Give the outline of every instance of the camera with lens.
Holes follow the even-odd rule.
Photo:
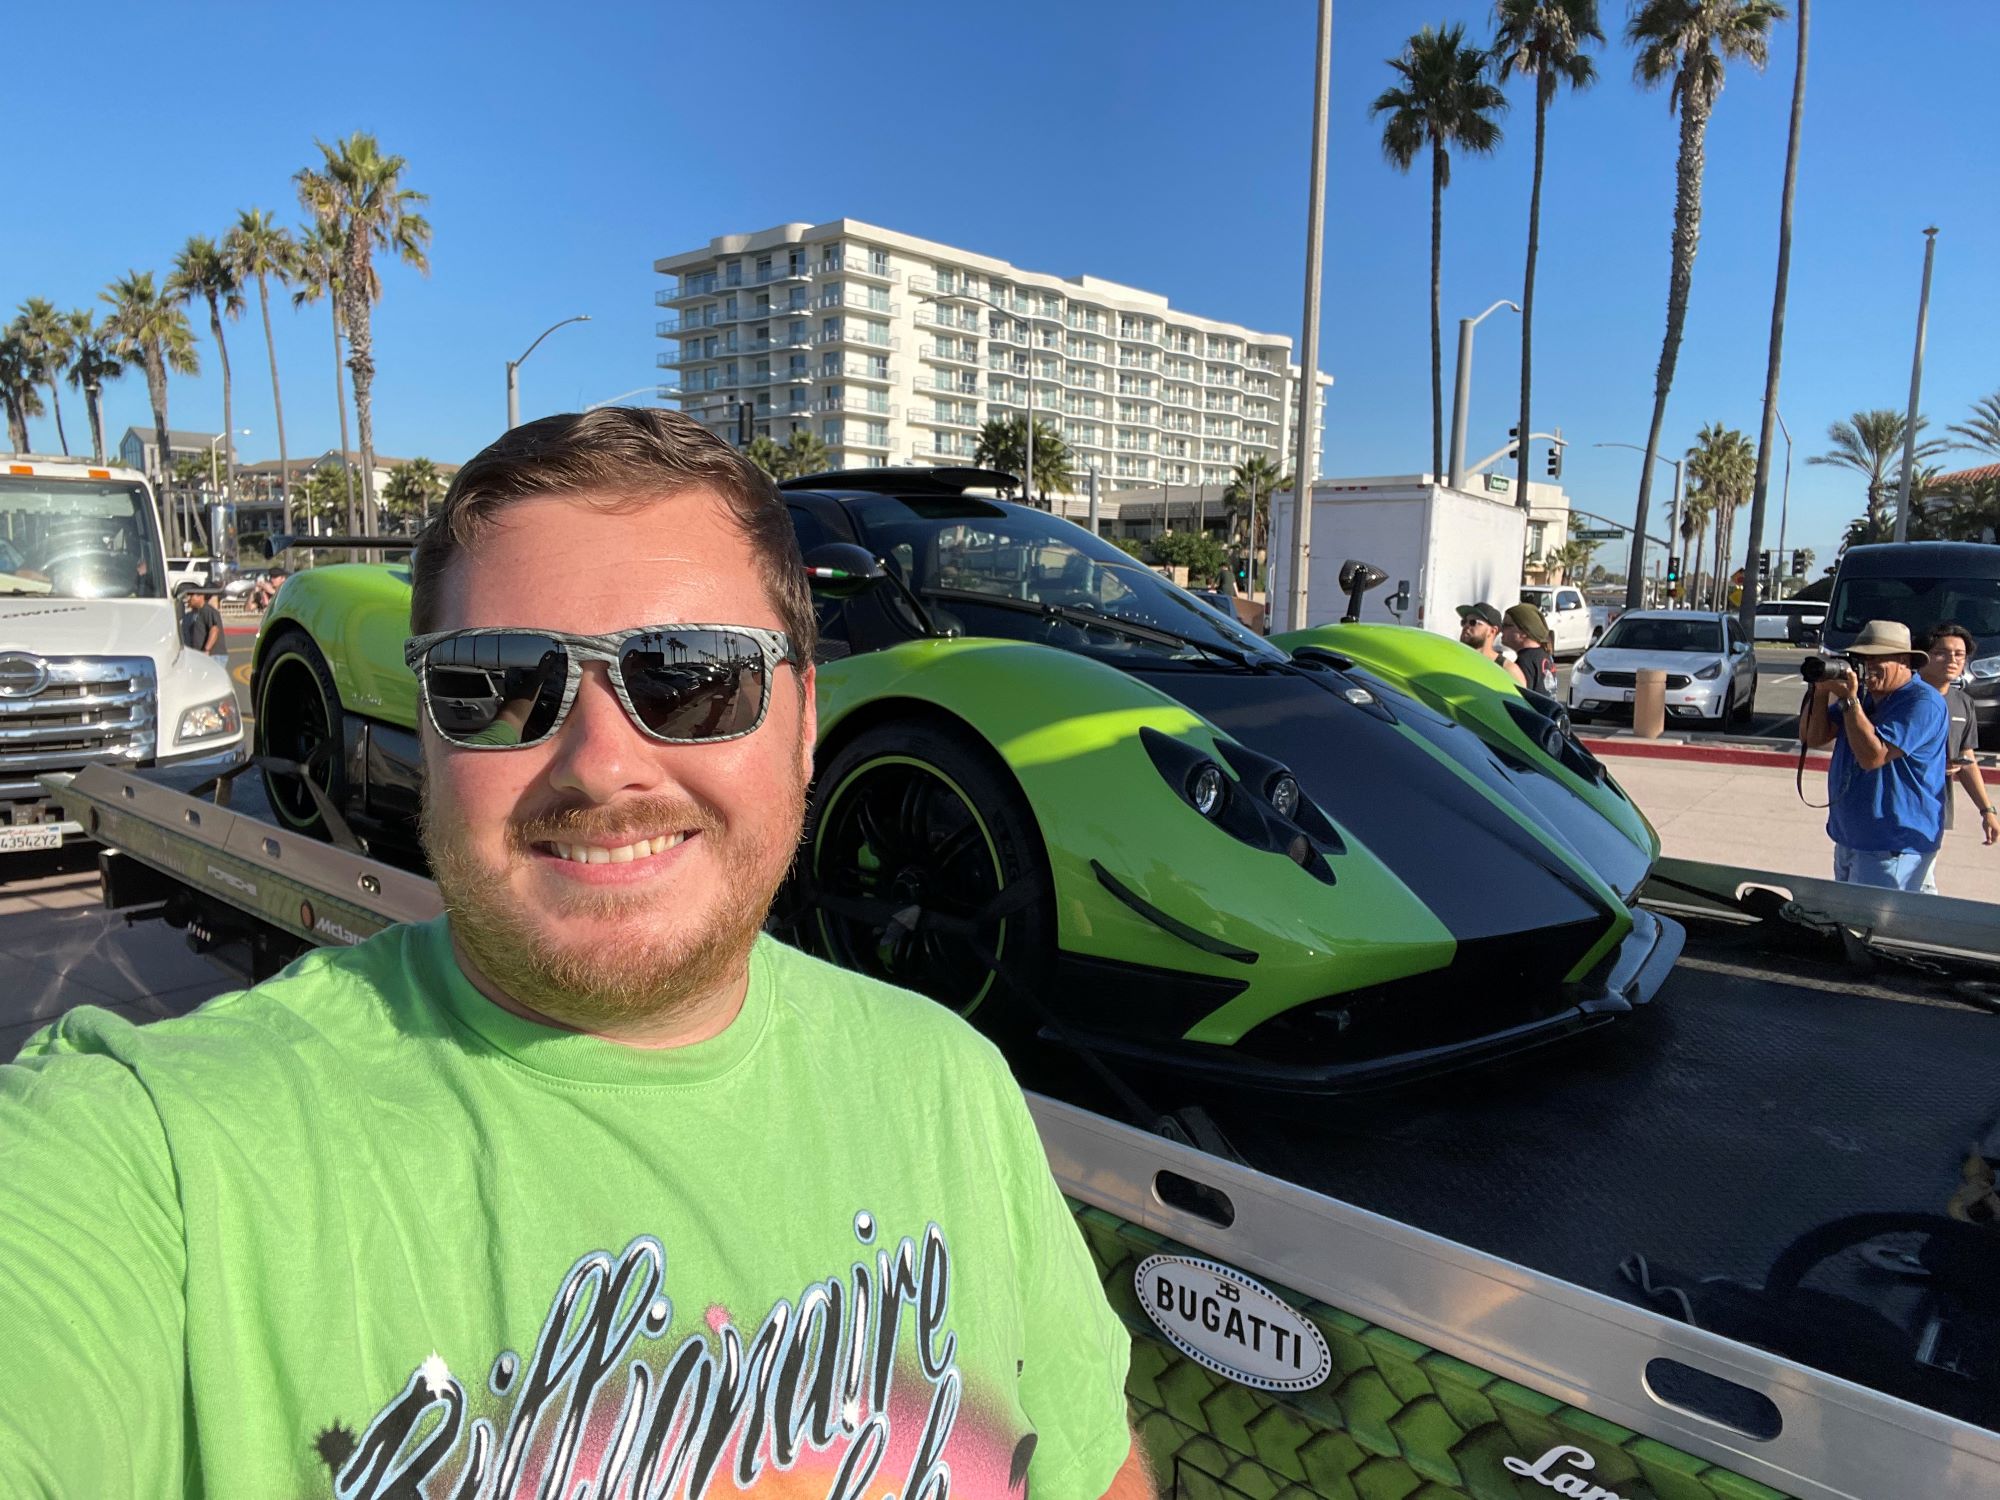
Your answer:
[[[1856,675],[1854,665],[1845,658],[1837,657],[1829,658],[1817,656],[1808,656],[1800,663],[1800,674],[1805,683],[1812,684],[1829,678],[1852,677]]]

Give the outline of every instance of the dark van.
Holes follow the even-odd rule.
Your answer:
[[[1830,653],[1845,651],[1868,621],[1878,619],[1904,622],[1919,645],[1938,624],[1954,622],[1968,630],[1978,642],[1971,655],[1969,690],[1980,718],[1982,746],[1993,747],[2000,738],[2000,545],[1950,542],[1913,542],[1852,547],[1842,557],[1835,576],[1823,634],[1823,648]]]

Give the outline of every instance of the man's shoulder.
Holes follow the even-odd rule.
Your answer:
[[[916,1053],[935,1059],[940,1066],[989,1068],[1008,1075],[1007,1066],[998,1049],[961,1016],[921,994],[828,962],[766,935],[758,940],[757,960],[768,968],[776,1011],[806,1029],[840,1039],[840,1044],[872,1051],[887,1047],[905,1055]]]
[[[423,941],[424,927],[393,927],[352,947],[315,949],[258,985],[217,995],[186,1015],[141,1024],[115,1012],[85,1005],[69,1012],[25,1042],[17,1061],[56,1078],[76,1070],[70,1059],[94,1057],[138,1076],[150,1090],[204,1090],[219,1084],[230,1098],[255,1095],[259,1078],[275,1083],[295,1076],[314,1054],[367,1048],[371,1040],[390,1041],[400,1032],[393,1014],[412,983],[413,945]]]

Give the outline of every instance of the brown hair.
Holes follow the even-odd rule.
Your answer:
[[[795,534],[781,497],[770,478],[701,425],[680,412],[608,406],[584,413],[550,416],[521,425],[490,444],[459,470],[418,540],[412,562],[411,629],[417,634],[437,629],[443,578],[456,555],[472,547],[506,505],[529,498],[600,493],[640,505],[705,485],[720,493],[755,557],[767,591],[801,662],[810,662],[816,643],[816,622]]]

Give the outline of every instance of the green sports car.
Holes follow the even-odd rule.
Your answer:
[[[1524,698],[1502,672],[1453,641],[1412,629],[1351,624],[1262,639],[1068,520],[978,494],[1012,481],[980,470],[860,470],[782,485],[817,594],[819,620],[817,773],[800,861],[772,919],[785,934],[835,961],[926,992],[996,1035],[1050,1026],[1101,1051],[1258,1086],[1328,1092],[1389,1082],[1519,1050],[1626,1014],[1651,997],[1679,952],[1680,930],[1634,904],[1659,847],[1649,826],[1548,700]],[[275,815],[297,829],[360,841],[380,857],[416,862],[418,692],[403,658],[410,600],[404,565],[320,567],[291,578],[265,619],[252,678],[260,752]]]

